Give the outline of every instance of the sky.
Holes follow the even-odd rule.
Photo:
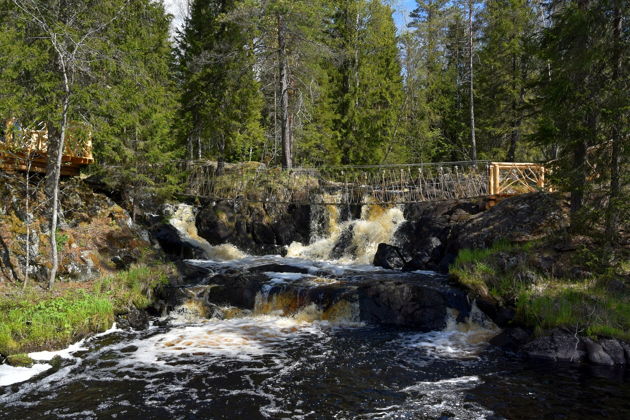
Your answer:
[[[404,29],[407,22],[409,13],[415,7],[415,0],[394,0],[392,2],[394,10],[394,19],[399,30]],[[174,15],[173,26],[174,29],[180,27],[183,22],[183,17],[185,13],[185,5],[187,0],[164,0],[168,12]]]

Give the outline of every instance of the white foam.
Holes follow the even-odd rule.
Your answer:
[[[194,325],[176,326],[167,332],[133,342],[139,349],[129,358],[141,363],[162,365],[172,357],[187,355],[199,355],[214,356],[244,360],[250,360],[254,357],[266,354],[272,354],[274,350],[291,341],[307,335],[323,336],[323,332],[316,323],[307,322],[288,317],[264,315],[260,316],[227,319],[225,320],[209,319]]]
[[[308,276],[304,274],[300,273],[296,273],[276,272],[265,272],[264,274],[274,280],[283,280],[296,281]]]
[[[0,386],[6,386],[26,381],[39,374],[53,367],[48,364],[35,364],[31,367],[15,367],[7,365],[0,365]]]
[[[331,253],[344,231],[352,230],[352,248],[356,250],[354,255],[344,255],[334,262],[345,265],[367,265],[372,263],[377,248],[380,243],[392,243],[395,232],[405,219],[402,210],[397,207],[386,209],[373,205],[363,205],[361,219],[347,221],[338,225],[336,219],[331,218],[330,222],[334,225],[329,229],[328,236],[316,239],[307,245],[297,242],[290,244],[287,249],[287,256],[323,261],[329,261]]]
[[[64,359],[75,359],[73,353],[80,351],[85,351],[89,349],[85,345],[86,343],[96,338],[108,335],[121,330],[117,327],[116,323],[113,323],[112,327],[105,331],[81,340],[64,349],[56,351],[46,351],[34,352],[27,354],[30,358],[36,361],[49,361],[58,356]]]
[[[455,310],[451,309],[447,312],[447,324],[444,330],[424,333],[401,334],[400,344],[408,348],[417,348],[433,356],[459,359],[476,358],[487,346],[489,340],[498,334],[501,330],[473,303],[469,317],[463,322],[456,322],[457,314]]]

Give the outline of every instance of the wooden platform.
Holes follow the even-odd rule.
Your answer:
[[[0,170],[8,172],[26,172],[29,168],[28,160],[24,153],[8,153],[0,151]],[[62,158],[61,176],[78,176],[80,172],[80,168],[86,165],[93,163],[93,159],[89,159],[64,155]],[[36,173],[46,173],[47,165],[47,156],[39,155],[31,158],[30,171]]]
[[[29,170],[36,173],[46,173],[48,156],[48,131],[43,123],[39,123],[40,129],[34,129],[22,128],[14,117],[5,123],[5,137],[0,139],[0,169],[9,172],[25,172]],[[91,132],[86,125],[74,122],[69,125],[62,160],[61,176],[78,176],[81,167],[93,163]]]

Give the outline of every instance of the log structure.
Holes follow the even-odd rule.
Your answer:
[[[398,165],[351,166],[320,168],[294,168],[288,171],[277,168],[268,168],[260,164],[238,164],[227,166],[219,173],[215,163],[200,161],[185,162],[182,172],[187,174],[185,195],[221,201],[242,201],[268,203],[337,205],[358,205],[368,203],[391,205],[430,201],[484,197],[492,201],[490,205],[503,197],[537,191],[545,190],[545,169],[542,165],[531,163],[509,163],[482,161],[472,162],[452,162]]]
[[[4,127],[4,135],[0,135],[0,169],[7,171],[28,171],[42,173],[46,172],[48,153],[48,139],[49,133],[44,123],[35,128],[26,128],[21,126],[17,120],[14,118],[7,121]],[[68,129],[62,160],[61,176],[78,176],[81,167],[93,163],[91,134],[87,126],[79,123],[72,123]]]

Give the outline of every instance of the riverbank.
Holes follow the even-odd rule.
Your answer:
[[[506,329],[503,335],[496,341],[498,345],[522,352],[533,357],[572,361],[588,361],[595,364],[630,364],[630,290],[630,266],[627,248],[609,249],[591,237],[559,235],[520,243],[500,241],[487,249],[462,249],[450,269],[451,275],[470,291],[472,296]]]
[[[83,338],[109,329],[117,317],[124,317],[137,311],[147,309],[152,303],[155,290],[162,285],[166,284],[175,271],[174,266],[162,264],[149,265],[141,264],[132,266],[127,270],[103,276],[97,279],[85,282],[61,282],[51,291],[36,285],[22,289],[20,285],[0,284],[0,355],[8,358],[8,362],[14,365],[28,365],[33,362],[24,354],[30,352],[63,348]]]

